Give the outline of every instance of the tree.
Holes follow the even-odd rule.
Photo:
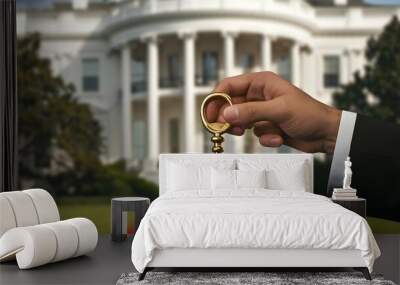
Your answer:
[[[365,55],[367,63],[364,69],[364,75],[361,75],[359,71],[354,74],[354,81],[346,85],[342,86],[340,91],[334,94],[334,101],[337,107],[385,120],[400,123],[400,23],[396,15],[385,27],[382,33],[376,38],[373,37],[369,39],[366,50]]]
[[[102,149],[101,128],[87,105],[79,103],[73,95],[75,91],[73,86],[64,82],[62,78],[53,74],[48,59],[40,57],[40,34],[31,34],[17,40],[17,69],[19,114],[18,118],[19,156],[19,165],[20,187],[41,187],[46,189],[54,195],[100,195],[104,196],[119,195],[139,195],[155,199],[158,194],[158,186],[142,179],[133,171],[126,171],[123,161],[108,165],[103,165],[99,159]]]
[[[101,128],[87,105],[79,103],[73,96],[75,90],[73,86],[64,82],[62,78],[54,75],[51,69],[49,60],[39,56],[40,44],[40,34],[31,34],[18,39],[17,44],[17,69],[19,118],[18,116],[19,164],[20,184],[25,185],[31,181],[46,180],[48,177],[70,172],[77,176],[82,176],[94,167],[98,167],[100,163],[99,158],[102,149]]]

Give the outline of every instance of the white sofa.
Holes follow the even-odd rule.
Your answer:
[[[98,238],[98,233],[95,225],[89,220],[85,218],[76,218],[60,221],[60,216],[55,202],[51,195],[46,191],[42,189],[29,189],[31,190],[20,191],[4,192],[0,193],[0,262],[16,259],[20,269],[27,269],[62,260],[86,254],[95,249]]]

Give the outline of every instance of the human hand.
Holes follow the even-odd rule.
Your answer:
[[[259,139],[261,145],[269,147],[278,147],[284,144],[305,152],[319,152],[332,153],[334,149],[341,116],[341,111],[317,101],[304,92],[272,72],[256,72],[227,78],[221,81],[215,88],[213,92],[222,92],[231,95],[234,106],[230,106],[222,101],[212,101],[207,105],[206,112],[207,119],[211,122],[227,122],[231,124],[229,133],[240,136],[244,134],[245,129],[254,128],[254,133]]]

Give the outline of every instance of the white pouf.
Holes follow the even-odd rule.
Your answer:
[[[46,263],[55,262],[86,254],[95,249],[98,239],[98,235],[96,227],[90,220],[83,218],[76,218],[47,224],[43,224],[27,227],[22,227],[14,228],[6,232],[0,239],[0,260],[9,260],[16,256],[17,262],[20,269],[26,269],[46,264]]]
[[[0,193],[0,262],[16,259],[20,269],[27,269],[43,265],[48,263],[55,262],[86,254],[95,249],[98,241],[98,234],[96,226],[89,220],[85,218],[75,218],[63,221],[59,221],[60,217],[56,203],[50,194],[46,191],[42,189],[28,189],[30,190],[5,192]]]

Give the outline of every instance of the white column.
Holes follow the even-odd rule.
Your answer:
[[[352,74],[350,70],[350,52],[349,50],[345,50],[341,56],[340,59],[340,83],[342,84],[346,84],[351,81]]]
[[[235,39],[237,35],[237,33],[233,32],[225,32],[223,33],[224,43],[224,65],[225,75],[226,77],[233,76],[235,71]]]
[[[158,49],[158,45],[156,36],[152,36],[146,39],[147,45],[147,114],[148,126],[147,130],[148,134],[148,158],[155,161],[158,159],[159,151],[159,135],[160,131],[159,124],[159,99],[158,94],[159,90],[158,86],[159,76],[159,70]]]
[[[272,39],[270,35],[263,34],[261,37],[261,67],[262,71],[271,71],[272,67],[271,68],[272,58]]]
[[[308,50],[305,46],[300,48],[300,85],[299,85],[302,90],[305,90],[307,85],[307,78],[308,74],[307,70],[310,66],[309,64],[307,67],[308,54]]]
[[[131,93],[131,87],[130,89],[131,81],[131,48],[129,44],[127,44],[122,47],[121,54],[121,74],[122,96],[121,104],[122,124],[122,156],[124,160],[128,161],[132,159],[132,126]]]
[[[292,84],[293,84],[298,87],[300,87],[300,45],[298,42],[294,41],[291,50],[291,72]]]
[[[353,79],[353,74],[357,71],[362,71],[362,65],[360,61],[361,56],[360,55],[362,54],[360,50],[354,49],[349,49],[348,51],[347,49],[348,55],[348,65],[349,77],[349,81],[352,81]]]
[[[224,43],[224,64],[225,76],[228,77],[235,75],[235,38],[237,35],[237,33],[228,31],[223,33]],[[225,147],[225,152],[241,153],[244,151],[244,147],[245,143],[244,135],[239,137],[237,136],[233,137],[229,135],[225,135],[226,140]]]
[[[184,106],[184,128],[185,150],[187,152],[195,152],[196,148],[196,115],[197,117],[195,90],[194,91],[195,85],[194,81],[195,73],[195,34],[191,33],[186,33],[181,35],[183,39],[184,61],[184,86],[183,90]]]
[[[317,96],[316,79],[315,74],[316,70],[315,57],[313,47],[309,46],[305,46],[302,51],[301,54],[301,88],[309,94],[314,97]]]

